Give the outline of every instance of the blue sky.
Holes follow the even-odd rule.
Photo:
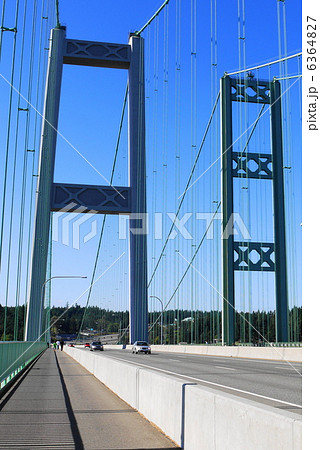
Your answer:
[[[169,5],[144,32],[146,61],[147,161],[148,212],[174,212],[182,194],[211,112],[212,106],[219,89],[219,80],[224,73],[266,63],[301,51],[301,2],[297,0],[284,3],[275,0],[259,1],[170,0]],[[126,83],[126,72],[119,70],[64,66],[59,126],[59,132],[66,138],[58,137],[55,181],[94,184],[106,184],[103,178],[88,165],[70,145],[67,140],[109,181]],[[67,27],[67,37],[85,40],[127,43],[129,32],[139,30],[161,5],[161,1],[97,1],[60,0],[60,22]],[[299,92],[300,80],[282,81],[282,89],[287,91],[283,106],[290,111],[284,132],[285,148],[286,181],[290,272],[292,304],[301,304],[300,262],[301,242],[300,230],[301,216],[301,120]],[[126,309],[128,302],[128,254],[127,241],[117,239],[118,221],[116,217],[108,217],[97,270],[97,277],[124,252],[123,256],[96,284],[92,292],[92,304],[115,309]],[[77,249],[62,244],[61,239],[53,243],[52,275],[86,275],[88,280],[55,280],[52,289],[52,304],[85,303],[86,295],[79,298],[91,279],[98,241],[97,236]],[[218,161],[203,177],[202,175],[219,155],[219,109],[217,109],[194,176],[201,178],[188,193],[181,212],[213,212],[220,195],[220,166]],[[177,250],[189,261],[204,232],[203,223],[191,217],[187,227],[194,238],[191,243],[180,236],[170,242],[149,293],[168,300],[186,267],[186,261],[177,255]],[[264,213],[270,207],[269,186],[257,187],[251,179],[240,191],[237,208],[254,235],[262,234],[265,239],[272,241],[271,223]],[[221,299],[211,286],[191,270],[170,306],[208,308],[221,306]],[[260,274],[238,281],[238,308],[260,307],[273,308],[273,280]],[[195,262],[196,267],[217,290],[221,290],[220,239],[205,243]],[[296,58],[286,64],[277,64],[255,72],[257,78],[301,74],[301,62]],[[127,127],[126,122],[122,134],[114,181],[114,185],[127,185]],[[251,151],[269,151],[268,117],[266,113],[253,139]],[[236,109],[235,138],[255,120],[259,108],[255,105],[252,109]],[[165,239],[155,241],[151,233],[148,240],[150,276]],[[82,224],[81,237],[89,233],[95,219],[100,233],[102,215]],[[9,71],[4,63],[5,45],[1,68],[8,77]],[[8,99],[7,86],[2,82],[1,93]],[[168,231],[171,221],[166,216],[163,231]],[[249,290],[261,290],[249,301]],[[214,236],[219,236],[219,222],[214,227]],[[245,140],[245,136],[237,142],[241,148]],[[259,203],[267,206],[257,213]],[[9,302],[15,301],[11,294]]]

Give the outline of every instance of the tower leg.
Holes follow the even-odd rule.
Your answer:
[[[46,84],[44,114],[42,128],[39,163],[39,173],[36,195],[35,218],[35,225],[33,241],[33,249],[31,267],[31,272],[29,286],[29,297],[28,301],[25,340],[30,341],[35,341],[39,339],[42,333],[42,322],[43,302],[42,287],[45,282],[50,228],[51,192],[53,177],[55,154],[60,96],[62,72],[65,41],[65,28],[56,28],[51,31],[51,42]]]
[[[233,200],[232,149],[232,113],[231,86],[229,77],[223,77],[221,80],[221,132],[222,146],[221,150],[222,154],[222,189],[223,231],[226,230],[230,219],[232,219],[233,209]],[[234,238],[232,232],[228,236],[224,236],[222,243],[223,265],[223,297],[222,320],[222,342],[226,345],[233,345],[235,341],[234,300],[234,258],[233,254]]]
[[[284,196],[283,164],[282,128],[281,105],[281,99],[280,84],[278,80],[271,83],[271,118],[272,140],[273,176],[273,191],[274,211],[275,259],[276,307],[276,338],[277,342],[288,342],[288,305],[287,282],[286,253],[285,219]]]
[[[146,218],[146,171],[145,148],[145,99],[144,76],[144,40],[139,36],[131,36],[129,43],[131,47],[131,59],[129,71],[129,185],[131,188],[131,211],[135,216],[131,217],[129,221],[130,230],[130,262],[130,285],[129,289],[130,295],[130,342],[132,343],[137,340],[148,340],[148,309],[147,286],[147,235],[142,231],[139,235],[139,229],[142,225],[141,223],[143,219],[138,220],[133,218],[140,214],[142,218]]]

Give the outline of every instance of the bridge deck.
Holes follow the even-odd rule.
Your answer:
[[[174,444],[134,410],[115,395],[70,357],[63,352],[50,349],[44,353],[12,391],[0,404],[0,449],[66,449],[161,449],[177,448]]]

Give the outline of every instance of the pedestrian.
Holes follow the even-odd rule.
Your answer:
[[[63,350],[64,342],[62,339],[60,343],[61,349],[62,352]]]
[[[60,341],[59,339],[56,343],[57,347],[57,348],[59,351]]]
[[[53,342],[53,347],[55,351],[57,346],[56,342]]]

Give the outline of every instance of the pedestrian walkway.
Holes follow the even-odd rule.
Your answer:
[[[47,450],[54,449],[64,450],[69,449],[107,450],[114,449],[166,449],[177,448],[174,443],[153,426],[136,411],[130,407],[87,371],[70,357],[62,351],[50,349],[44,353],[6,398],[0,401],[0,449],[43,449]]]

